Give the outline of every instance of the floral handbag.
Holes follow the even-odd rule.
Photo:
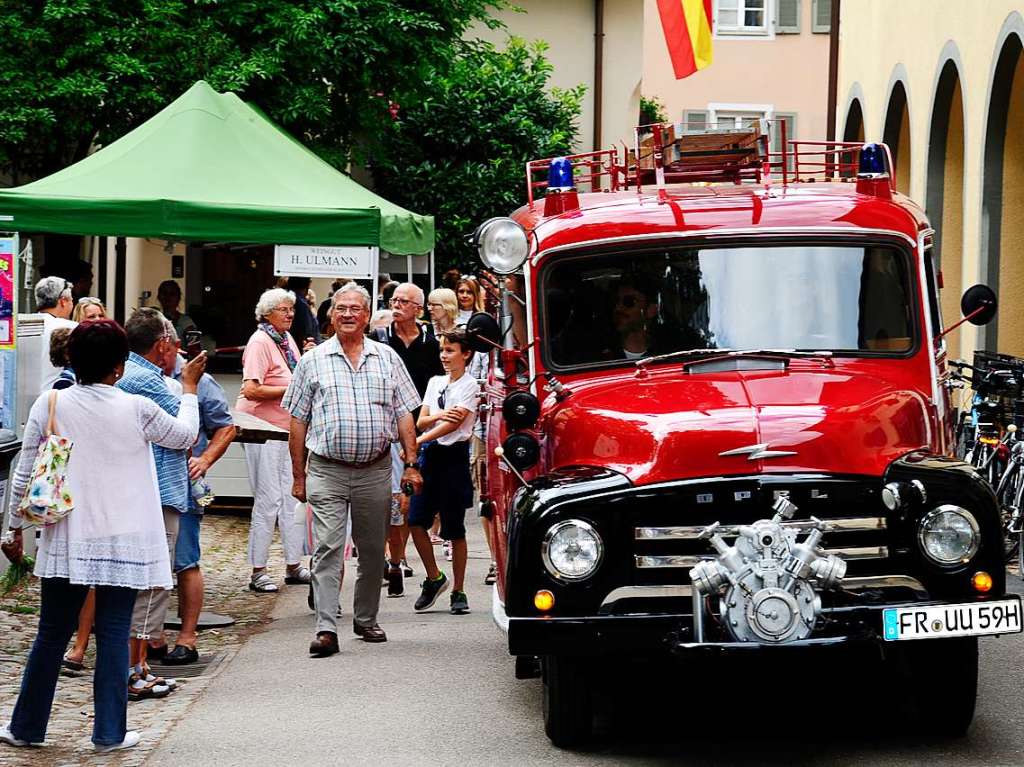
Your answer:
[[[51,391],[49,398],[49,416],[44,440],[40,443],[33,466],[32,475],[24,496],[20,501],[18,509],[23,520],[30,524],[45,526],[56,524],[73,510],[73,501],[66,485],[66,474],[73,444],[70,440],[55,433],[55,412],[57,391]]]

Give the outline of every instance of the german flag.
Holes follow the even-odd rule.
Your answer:
[[[712,9],[712,0],[658,0],[658,7],[666,40],[676,79],[682,79],[712,64],[712,33],[711,29]]]

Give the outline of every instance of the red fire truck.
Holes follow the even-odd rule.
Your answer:
[[[976,697],[978,636],[1021,632],[1021,600],[1006,593],[999,513],[992,489],[971,467],[951,457],[952,425],[945,341],[932,229],[920,207],[895,189],[890,151],[882,144],[786,142],[777,154],[758,130],[675,136],[670,126],[648,126],[625,158],[612,150],[528,163],[529,202],[510,216],[484,222],[473,237],[481,259],[501,285],[497,318],[477,314],[469,323],[481,349],[496,347],[486,394],[488,451],[482,497],[491,510],[499,575],[493,609],[521,677],[542,675],[546,733],[557,746],[582,744],[592,733],[594,684],[600,668],[616,657],[740,652],[874,644],[916,706],[922,727],[945,733],[963,733],[972,719]],[[962,297],[963,320],[983,325],[995,315],[995,294],[977,285]]]

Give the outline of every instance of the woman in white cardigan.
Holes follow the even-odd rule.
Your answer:
[[[171,588],[172,582],[151,443],[181,450],[193,445],[199,428],[196,385],[205,367],[205,354],[185,366],[181,378],[184,393],[177,418],[168,415],[151,400],[124,392],[112,386],[123,372],[129,346],[123,329],[110,319],[81,323],[69,337],[68,354],[79,385],[58,392],[55,411],[56,433],[74,442],[65,478],[75,507],[62,521],[43,529],[34,572],[42,580],[39,628],[23,676],[21,691],[9,725],[0,728],[0,741],[16,746],[41,744],[44,739],[63,654],[76,627],[78,612],[91,586],[96,588],[97,659],[94,678],[95,714],[93,742],[99,752],[134,746],[140,737],[126,728],[129,627],[136,591],[156,587]],[[47,425],[50,392],[44,392],[32,407],[24,433],[23,450],[12,480],[12,497],[20,500],[30,479],[33,462]],[[15,506],[11,519],[16,545],[20,550],[22,520]]]

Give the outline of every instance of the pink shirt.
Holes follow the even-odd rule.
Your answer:
[[[264,386],[288,387],[292,379],[292,373],[288,366],[284,353],[268,334],[258,328],[247,342],[243,355],[243,380],[255,380]],[[281,397],[270,400],[248,400],[240,395],[236,404],[237,411],[255,416],[283,429],[288,429],[290,424],[290,414],[281,407]],[[291,335],[287,333],[286,338],[297,361],[301,356],[298,348]]]

